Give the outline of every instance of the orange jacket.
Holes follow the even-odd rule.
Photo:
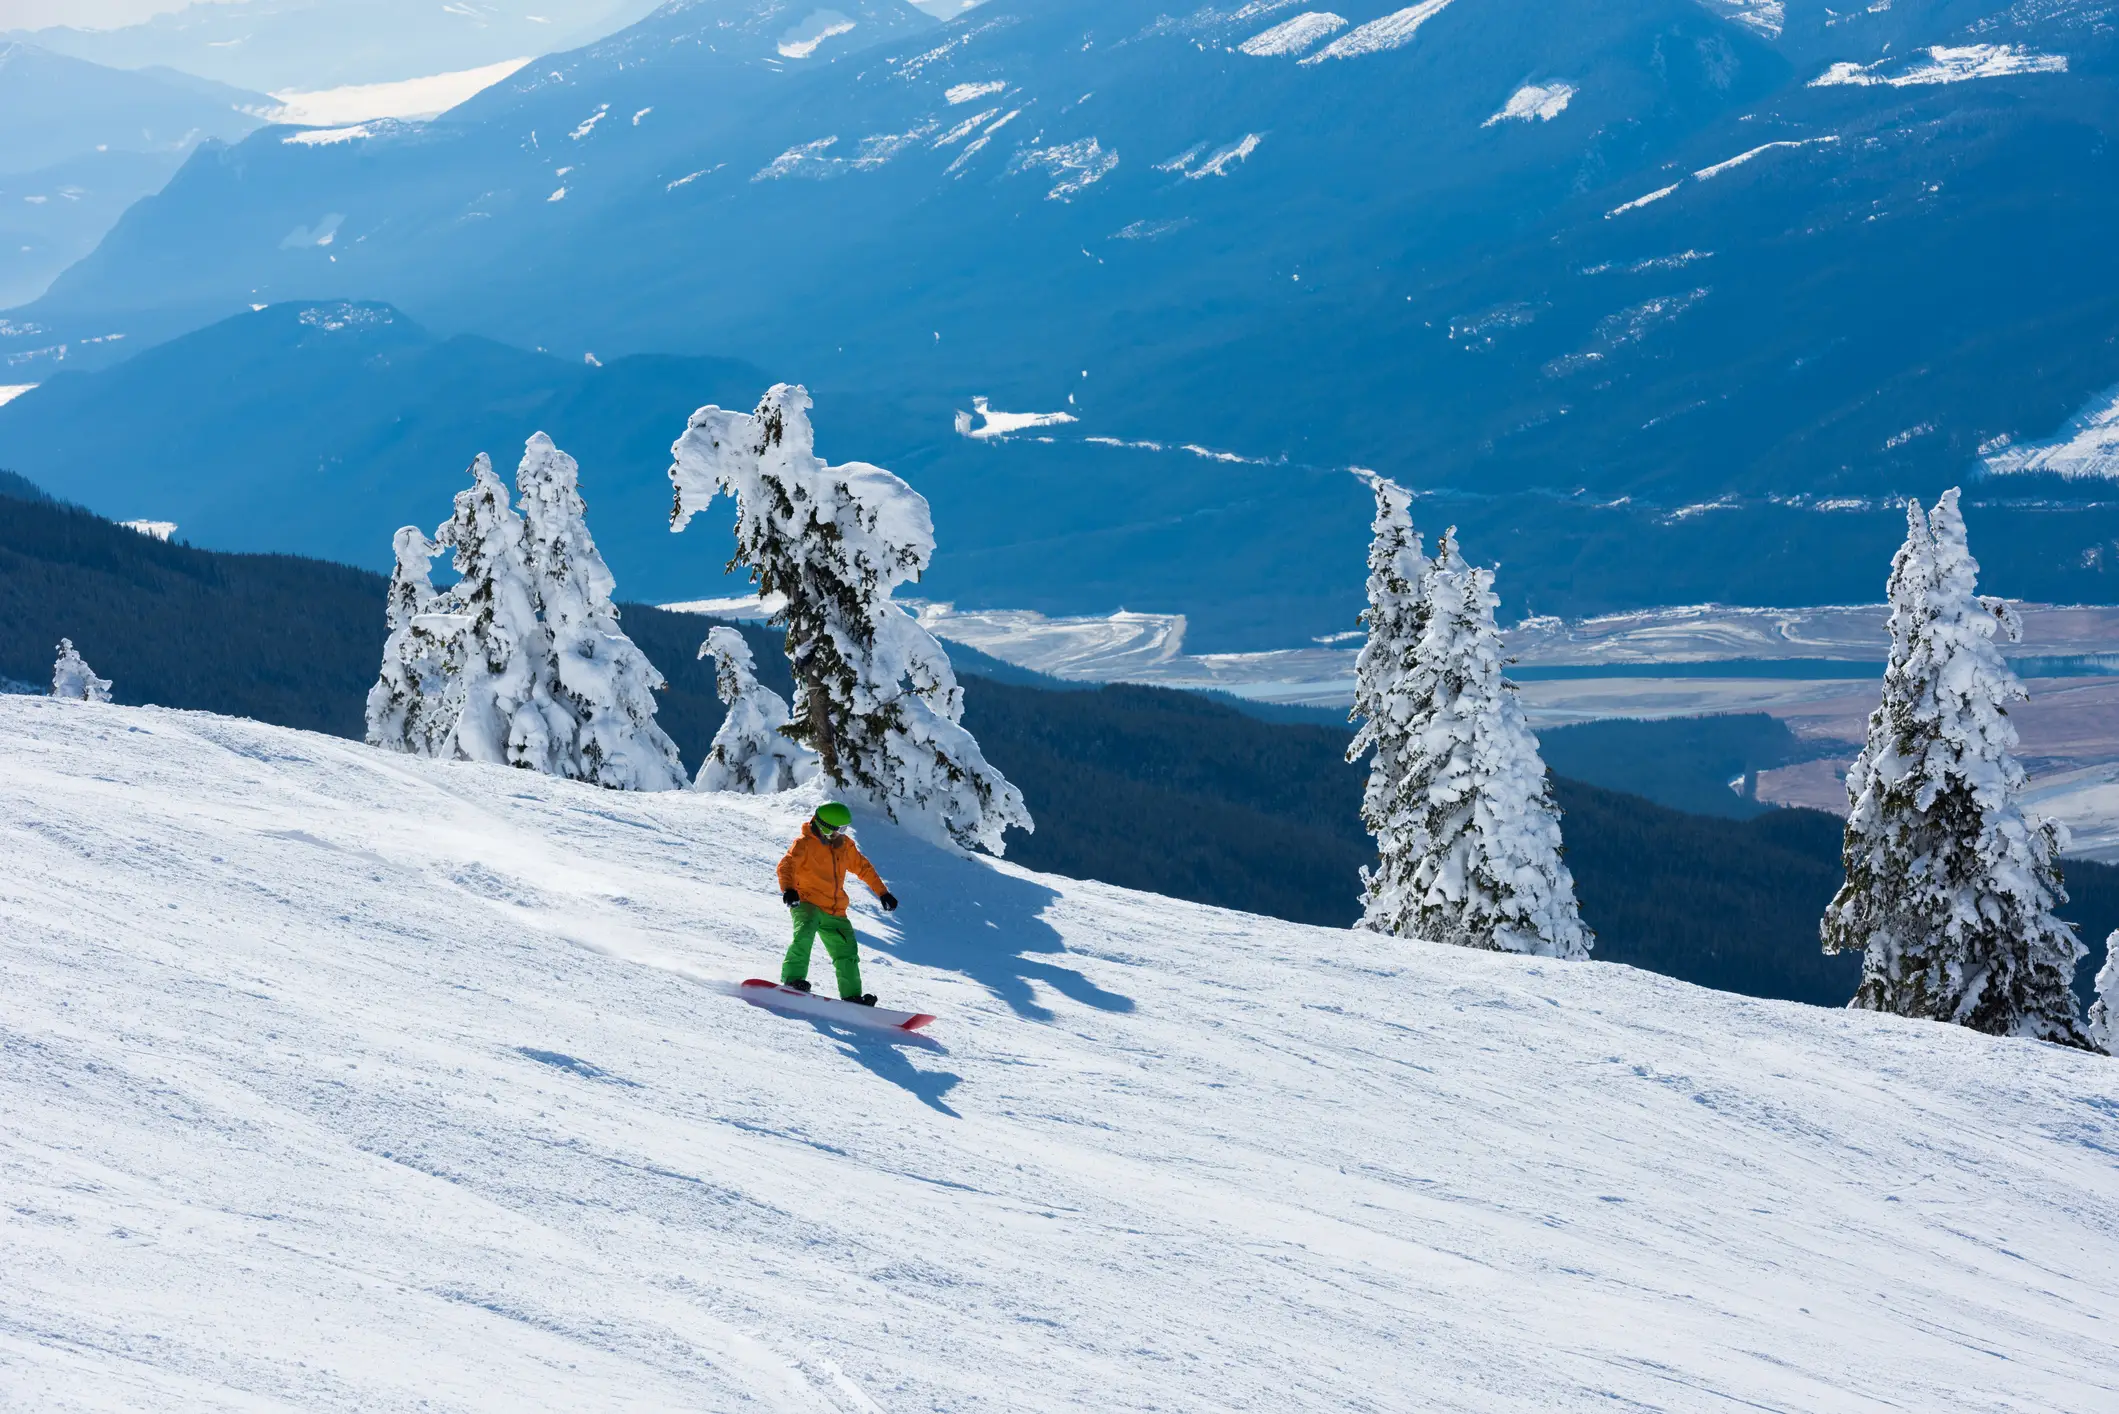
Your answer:
[[[851,870],[878,898],[888,890],[874,868],[851,838],[842,831],[829,843],[816,834],[813,822],[805,822],[802,832],[780,861],[777,874],[781,890],[795,890],[803,900],[834,916],[845,917],[851,904],[845,886],[845,875]]]

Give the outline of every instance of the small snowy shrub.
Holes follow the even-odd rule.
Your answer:
[[[431,581],[431,563],[442,548],[415,527],[402,527],[394,536],[395,563],[386,606],[388,631],[379,677],[366,700],[366,741],[371,745],[408,754],[432,756],[447,742],[456,722],[446,705],[448,635],[436,629],[432,616],[445,607]]]
[[[928,504],[899,477],[864,463],[829,466],[814,453],[807,390],[783,383],[770,389],[752,414],[701,407],[673,448],[673,530],[681,531],[706,503],[725,491],[737,501],[735,564],[747,566],[762,595],[784,595],[785,605],[772,621],[783,626],[797,691],[787,735],[816,751],[823,774],[844,790],[864,796],[893,819],[964,848],[1003,852],[1005,828],[1033,828],[1020,792],[989,764],[961,721],[962,693],[940,644],[889,598],[894,586],[918,578],[932,557],[934,540]]]
[[[110,702],[111,681],[97,676],[76,650],[70,639],[62,639],[57,646],[51,694],[54,699],[102,703]]]
[[[700,768],[694,788],[698,790],[766,794],[788,790],[813,778],[819,769],[816,756],[783,734],[790,717],[786,702],[757,680],[751,650],[738,630],[716,626],[698,651],[701,658],[711,655],[716,663],[717,695],[729,709]]]
[[[578,464],[541,432],[531,436],[515,477],[537,602],[551,650],[548,692],[573,720],[560,754],[559,773],[611,788],[652,791],[683,789],[686,776],[675,745],[657,723],[655,694],[666,681],[622,629],[612,596],[615,580],[589,534],[578,486]]]
[[[2071,926],[2053,915],[2066,898],[2056,861],[2066,839],[2056,822],[2024,815],[2018,799],[2026,778],[2013,753],[2017,738],[2005,707],[2028,696],[1994,641],[2021,631],[2007,605],[1975,594],[1977,575],[1954,488],[1928,513],[1909,503],[1907,539],[1895,557],[1888,587],[1891,643],[1881,703],[1870,718],[1867,741],[1847,775],[1850,809],[1844,836],[1845,881],[1820,923],[1825,951],[1862,950],[1865,974],[1851,1006],[1960,1024],[1975,1030],[2087,1047],[2068,984],[2083,950]]]

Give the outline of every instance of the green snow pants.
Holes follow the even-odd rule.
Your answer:
[[[828,913],[814,905],[804,902],[792,906],[793,937],[783,963],[782,982],[787,983],[806,979],[809,972],[813,941],[820,935],[835,970],[838,994],[842,998],[855,998],[863,995],[854,930],[848,918]]]

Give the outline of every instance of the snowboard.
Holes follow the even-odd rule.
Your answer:
[[[915,1032],[935,1022],[935,1016],[866,1006],[808,992],[802,992],[765,979],[751,978],[741,983],[743,999],[765,1008],[864,1028]]]

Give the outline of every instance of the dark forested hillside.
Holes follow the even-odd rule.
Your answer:
[[[1358,818],[1363,772],[1345,763],[1346,728],[1267,722],[1207,697],[1146,687],[1059,688],[1012,669],[1012,681],[969,675],[966,720],[991,760],[1022,788],[1039,828],[1010,840],[1010,858],[1037,868],[1331,927],[1357,918],[1358,870],[1372,855]],[[162,542],[37,495],[20,478],[0,479],[0,680],[48,683],[55,641],[70,636],[125,702],[203,709],[356,737],[384,635],[382,578],[344,566],[290,556],[220,554]],[[1813,811],[1770,811],[1750,819],[1707,818],[1562,776],[1554,782],[1585,917],[1598,934],[1597,956],[1727,990],[1832,1005],[1851,994],[1860,963],[1818,953],[1815,921],[1838,882],[1839,823]],[[670,681],[659,716],[694,768],[722,719],[710,669],[695,656],[710,621],[637,604],[623,608],[626,629]],[[1629,724],[1613,742],[1586,736],[1574,745],[1693,764],[1701,781],[1721,770],[1726,731],[1677,722],[1660,749],[1654,724]],[[2119,925],[2119,868],[2070,863],[2071,908],[2094,952],[2081,977],[2092,976],[2106,931]],[[787,665],[768,631],[746,624],[764,681],[785,693]],[[1658,793],[1691,790],[1680,771]],[[968,675],[992,664],[966,651]],[[1739,748],[1758,731],[1738,723]]]
[[[384,582],[372,574],[329,563],[287,556],[217,554],[161,542],[67,505],[6,497],[0,507],[0,676],[28,683],[50,682],[54,643],[66,636],[114,686],[116,701],[200,708],[344,735],[360,734],[364,694],[375,675]]]

